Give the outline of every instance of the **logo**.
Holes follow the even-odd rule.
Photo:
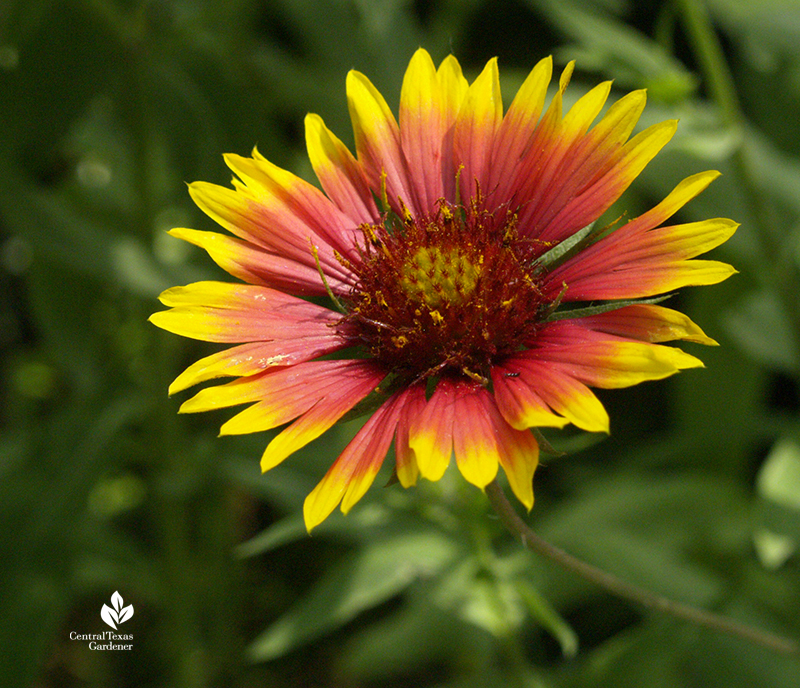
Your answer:
[[[117,651],[133,649],[133,633],[117,633],[117,626],[129,620],[134,615],[133,604],[124,606],[123,598],[116,590],[111,597],[111,606],[104,604],[100,613],[101,619],[114,630],[100,633],[81,633],[73,631],[69,634],[70,640],[87,641],[89,650],[96,651]]]
[[[117,624],[120,624],[130,619],[134,613],[133,604],[123,607],[123,599],[117,590],[111,597],[112,608],[104,604],[101,610],[101,619],[114,630],[118,630]]]

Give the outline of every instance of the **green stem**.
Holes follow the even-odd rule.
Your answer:
[[[747,118],[743,114],[733,78],[729,68],[721,45],[715,32],[705,4],[700,0],[675,0],[687,30],[689,40],[697,59],[711,99],[717,105],[724,123],[738,131],[742,141],[734,153],[733,162],[746,194],[749,205],[753,208],[757,227],[765,254],[774,256],[778,248],[771,228],[772,222],[758,188],[744,136]]]
[[[672,600],[625,581],[614,575],[582,560],[547,542],[534,532],[515,511],[497,482],[493,481],[486,488],[485,492],[492,506],[510,532],[521,539],[524,547],[620,597],[639,605],[657,610],[688,622],[738,637],[760,646],[785,655],[800,657],[800,645],[791,639],[776,635],[698,608]]]
[[[712,100],[717,104],[726,123],[730,126],[742,126],[745,120],[741,110],[734,81],[727,64],[722,47],[712,27],[706,6],[702,0],[675,0],[685,23],[689,39],[696,56]]]
[[[732,158],[734,169],[740,180],[747,204],[753,211],[753,227],[760,245],[759,268],[758,273],[778,295],[786,312],[794,318],[795,323],[800,324],[800,308],[797,297],[796,272],[786,258],[781,239],[781,235],[769,206],[765,201],[759,187],[746,135],[746,120],[737,93],[734,78],[727,64],[721,44],[715,31],[704,0],[674,0],[686,28],[689,41],[695,54],[710,96],[719,109],[722,118],[725,123],[739,132],[741,141]]]

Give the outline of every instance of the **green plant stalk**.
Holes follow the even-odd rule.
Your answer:
[[[674,0],[686,26],[688,36],[699,63],[711,97],[718,106],[727,125],[740,127],[744,122],[734,81],[730,72],[721,46],[712,27],[706,6],[702,0]]]
[[[672,600],[625,581],[615,575],[586,562],[549,543],[533,531],[517,513],[496,481],[492,481],[484,490],[493,508],[511,533],[520,538],[524,547],[616,595],[633,603],[665,613],[693,624],[735,636],[770,650],[789,656],[800,657],[800,645],[794,640],[767,632],[696,607]]]
[[[760,240],[767,256],[774,255],[778,248],[772,229],[772,223],[769,213],[756,184],[744,136],[746,119],[742,111],[732,74],[728,67],[722,47],[714,30],[705,3],[697,0],[675,0],[681,17],[686,28],[689,41],[696,56],[711,99],[717,106],[725,124],[739,132],[741,137],[741,144],[737,147],[733,157],[734,164],[748,198],[749,205],[753,208]]]
[[[526,660],[523,646],[519,634],[515,633],[509,624],[501,632],[495,634],[498,648],[508,667],[508,686],[515,688],[531,688],[536,684],[532,676],[530,664]],[[480,521],[470,520],[471,526],[469,530],[475,553],[482,569],[489,572],[496,583],[496,553],[492,545],[490,530],[486,528],[485,519]],[[495,585],[490,601],[501,619],[505,616],[504,604]]]
[[[773,219],[771,210],[758,187],[745,133],[746,119],[741,107],[733,77],[726,61],[722,47],[712,24],[705,2],[701,0],[675,0],[675,5],[687,31],[688,39],[696,57],[711,98],[718,108],[725,124],[740,132],[741,142],[733,154],[732,162],[754,216],[754,228],[761,248],[759,276],[766,279],[779,296],[786,311],[792,316],[794,323],[800,326],[800,303],[797,298],[797,274],[787,262],[781,243],[780,234]]]

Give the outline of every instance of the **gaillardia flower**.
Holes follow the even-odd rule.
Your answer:
[[[376,409],[304,503],[304,516],[309,530],[324,520],[339,503],[345,513],[366,493],[394,441],[396,479],[404,486],[441,478],[453,455],[463,478],[483,489],[502,467],[515,496],[530,510],[539,449],[531,428],[573,425],[590,432],[608,432],[610,418],[590,388],[621,388],[703,365],[696,357],[661,343],[672,339],[714,344],[687,316],[657,304],[653,298],[684,286],[718,283],[735,271],[724,263],[692,259],[729,239],[737,224],[724,218],[671,226],[663,224],[719,174],[711,171],[688,177],[653,209],[616,227],[593,225],[675,133],[676,121],[656,124],[630,137],[645,104],[645,91],[632,92],[614,103],[594,126],[611,90],[608,81],[589,91],[562,116],[562,99],[573,69],[568,64],[547,110],[543,109],[553,67],[549,58],[537,63],[504,115],[496,59],[469,85],[456,59],[448,56],[437,69],[425,50],[412,57],[402,87],[398,121],[369,79],[354,70],[347,75],[347,95],[355,136],[356,156],[312,113],[304,120],[309,157],[322,190],[269,162],[255,150],[252,157],[224,156],[235,176],[232,189],[205,183],[192,183],[189,191],[199,207],[233,235],[180,228],[170,233],[205,249],[222,268],[245,283],[202,282],[166,290],[159,299],[171,309],[150,317],[157,326],[187,337],[236,345],[192,364],[170,387],[170,394],[223,375],[238,379],[204,389],[182,405],[182,413],[250,404],[221,427],[222,434],[253,433],[289,424],[270,441],[260,463],[265,472],[323,433],[360,403]]]

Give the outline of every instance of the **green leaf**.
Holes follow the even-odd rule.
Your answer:
[[[564,319],[571,319],[592,316],[615,310],[633,305],[656,304],[660,303],[672,297],[672,293],[661,296],[652,298],[642,299],[611,301],[594,306],[578,308],[572,308],[556,311],[544,320],[546,321],[552,321]]]
[[[627,87],[647,87],[650,95],[660,99],[673,102],[683,100],[696,89],[697,80],[687,69],[660,44],[617,19],[597,10],[586,11],[585,3],[578,0],[529,0],[531,4],[539,6],[544,12],[547,19],[557,25],[563,32],[577,40],[578,44],[562,51],[564,58],[577,60],[582,69],[594,70],[612,76],[618,84]]]
[[[760,0],[756,2],[744,2],[740,0],[708,0],[708,5],[716,20],[732,32],[738,35],[748,43],[754,43],[772,51],[793,54],[797,54],[798,41],[800,41],[800,2],[796,0]],[[746,46],[752,51],[754,46]]]
[[[577,634],[552,605],[528,580],[520,579],[515,583],[518,594],[524,602],[533,618],[557,640],[565,657],[570,658],[577,654],[579,642]]]
[[[753,544],[760,562],[766,569],[779,569],[793,555],[797,548],[797,544],[794,538],[774,532],[767,528],[757,528],[753,534]]]
[[[525,617],[524,612],[515,588],[506,577],[489,574],[475,557],[460,561],[440,583],[433,595],[434,602],[444,608],[453,610],[459,618],[500,638],[509,636],[521,625]]]
[[[782,308],[779,300],[773,292],[762,291],[748,295],[741,304],[725,318],[725,326],[743,350],[758,362],[771,368],[793,374],[800,369],[800,358],[797,336],[787,315]]]
[[[341,672],[347,676],[353,685],[385,685],[390,683],[389,677],[419,675],[429,667],[438,668],[444,665],[457,666],[467,664],[471,666],[492,665],[496,651],[494,640],[487,632],[459,619],[449,611],[433,603],[427,586],[420,586],[399,610],[357,631],[347,644],[338,662]]]
[[[284,511],[295,512],[306,496],[314,488],[315,483],[312,477],[285,464],[277,467],[269,472],[267,477],[261,471],[256,458],[252,457],[242,459],[238,457],[226,460],[223,465],[223,470],[226,476],[238,487],[244,490],[249,494],[274,504]],[[301,461],[306,458],[307,452],[300,455]]]
[[[591,233],[596,222],[592,222],[569,237],[557,244],[541,256],[536,259],[535,265],[551,270],[567,260],[572,255],[585,247],[595,236]]]
[[[796,550],[800,533],[800,444],[789,438],[783,438],[774,445],[757,475],[756,487],[759,498],[757,517],[758,525],[753,534],[753,542],[760,561],[766,568],[777,569],[787,561]]]
[[[311,591],[253,642],[247,653],[252,661],[266,661],[283,655],[322,635],[326,634],[342,626],[364,611],[380,604],[400,593],[419,578],[434,575],[450,562],[457,553],[456,545],[439,532],[419,532],[393,536],[377,542],[347,557],[338,565],[331,568]]]
[[[727,484],[685,474],[669,479],[661,475],[656,479],[618,473],[601,480],[596,478],[580,499],[561,504],[544,518],[536,529],[542,536],[570,553],[639,585],[691,604],[706,605],[720,594],[724,584],[721,576],[705,558],[690,556],[693,540],[708,532],[715,532],[718,540],[707,545],[707,549],[725,548],[727,536],[721,526],[735,513],[741,519],[745,503]],[[559,578],[557,588],[563,586]]]
[[[756,484],[759,495],[781,505],[800,511],[800,445],[793,439],[784,438],[776,443],[759,471]]]
[[[245,542],[236,547],[237,556],[244,558],[266,553],[279,547],[308,537],[307,532],[302,516],[298,513],[284,518]]]
[[[800,213],[800,161],[796,155],[789,155],[772,140],[753,129],[747,129],[745,142],[753,167],[753,176],[762,194],[780,201],[780,203],[790,209],[793,215]],[[792,240],[792,234],[788,232],[784,235],[788,240]],[[777,127],[777,122],[772,124]]]
[[[414,522],[396,509],[392,511],[385,503],[378,501],[371,503],[368,498],[359,504],[359,508],[345,519],[328,519],[314,530],[314,535],[336,536],[345,540],[354,540],[369,539],[384,530],[390,523],[400,527],[401,522],[404,526],[413,527]],[[236,548],[237,555],[244,558],[266,554],[273,550],[290,543],[309,538],[302,514],[299,511],[275,523]]]

